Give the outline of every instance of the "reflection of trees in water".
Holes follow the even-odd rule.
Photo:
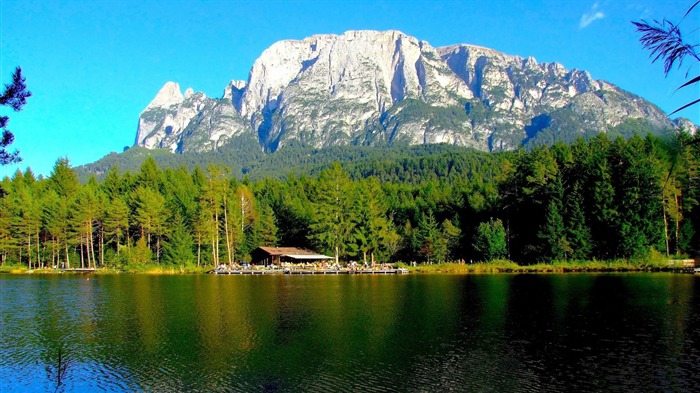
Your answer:
[[[51,279],[48,285],[25,288],[29,295],[11,305],[30,301],[37,306],[11,317],[13,331],[24,330],[33,363],[38,356],[38,373],[18,365],[21,378],[34,378],[44,391],[88,390],[97,386],[110,390],[139,391],[301,390],[369,389],[375,386],[391,386],[398,390],[523,390],[550,387],[554,390],[617,390],[646,386],[674,386],[683,391],[692,380],[690,361],[700,355],[686,338],[698,331],[700,295],[693,276],[656,274],[599,274],[497,275],[331,276],[186,276],[170,277],[132,276],[96,277],[90,280]]]
[[[64,386],[64,382],[67,376],[69,366],[72,362],[70,355],[63,350],[63,349],[59,347],[57,352],[56,367],[47,366],[47,372],[52,375],[55,380],[55,388],[54,392],[60,392]]]

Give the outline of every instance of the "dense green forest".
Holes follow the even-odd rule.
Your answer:
[[[665,254],[695,253],[699,249],[700,137],[682,133],[668,140],[654,136],[611,139],[604,134],[568,145],[559,143],[516,152],[493,154],[421,146],[425,154],[395,154],[379,157],[358,148],[351,153],[361,157],[343,168],[338,162],[315,173],[238,180],[227,166],[211,164],[204,168],[160,169],[154,158],[148,158],[135,173],[109,168],[99,182],[94,177],[82,184],[66,159],[58,159],[49,177],[39,179],[28,169],[0,182],[0,261],[4,264],[22,264],[30,268],[68,264],[73,267],[122,267],[155,264],[166,266],[201,266],[249,260],[249,252],[260,245],[279,245],[309,248],[346,260],[359,260],[436,262],[461,260],[478,261],[507,258],[522,264],[568,260],[643,258],[655,249]],[[286,167],[280,161],[277,172]]]
[[[386,178],[414,183],[424,181],[424,176],[443,178],[449,182],[462,176],[461,168],[466,167],[483,177],[491,176],[493,172],[492,162],[494,154],[467,147],[445,144],[409,145],[405,142],[393,141],[389,144],[330,146],[322,148],[312,147],[295,140],[274,152],[264,152],[257,140],[248,135],[239,135],[213,150],[200,152],[187,152],[177,154],[164,149],[149,149],[137,146],[125,149],[123,153],[111,153],[96,162],[74,168],[82,184],[94,175],[99,182],[105,177],[110,168],[116,167],[122,172],[138,172],[142,163],[148,158],[153,158],[161,169],[184,167],[190,171],[197,167],[206,168],[208,164],[213,163],[229,168],[232,176],[241,179],[245,176],[254,181],[266,178],[283,179],[290,174],[315,176],[338,161],[351,175],[354,179],[372,174]],[[540,145],[552,145],[557,142],[571,144],[578,138],[590,139],[596,136],[597,132],[581,132],[585,124],[559,131],[558,123],[565,122],[571,123],[569,111],[563,109],[551,115],[539,115],[526,130],[529,136],[524,142],[524,149],[529,151]],[[633,134],[644,135],[651,134],[663,137],[672,136],[673,130],[656,128],[646,119],[629,119],[614,127],[610,127],[606,133],[613,139],[619,136],[630,138]],[[445,109],[438,114],[448,119],[435,120],[436,124],[452,119],[451,110]],[[410,108],[418,110],[422,108],[420,101],[410,100]],[[423,165],[432,165],[434,171],[424,169]],[[471,166],[478,159],[483,165]],[[469,110],[477,110],[478,106],[471,105]],[[422,162],[417,171],[415,163]]]
[[[478,151],[470,148],[445,144],[419,145],[413,146],[396,144],[391,146],[378,147],[374,146],[333,146],[320,149],[301,146],[288,146],[273,153],[263,153],[256,141],[252,143],[229,143],[216,150],[198,153],[175,154],[163,149],[148,149],[141,147],[132,147],[121,153],[111,153],[95,163],[75,168],[79,179],[83,184],[93,175],[100,182],[110,169],[115,167],[122,172],[138,172],[142,163],[148,158],[153,158],[161,169],[186,167],[190,171],[197,167],[206,168],[211,162],[229,168],[232,176],[240,179],[246,176],[252,181],[265,178],[284,179],[290,174],[315,176],[323,170],[338,162],[353,175],[364,176],[389,172],[388,176],[401,181],[417,182],[423,180],[422,176],[455,178],[461,176],[461,167],[470,166],[472,161],[481,161],[485,166],[470,168],[477,172],[485,174],[495,154]],[[424,169],[425,164],[434,166],[434,174]],[[415,166],[420,161],[421,165]]]

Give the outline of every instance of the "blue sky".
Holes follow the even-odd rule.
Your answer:
[[[9,113],[9,126],[16,138],[12,147],[20,150],[24,161],[17,165],[0,167],[0,178],[30,166],[37,175],[49,175],[58,157],[68,157],[74,166],[92,162],[111,152],[133,144],[139,115],[166,81],[177,81],[183,89],[189,87],[218,98],[230,80],[245,79],[255,59],[270,45],[282,39],[302,39],[310,35],[364,29],[386,30],[397,29],[437,46],[466,43],[489,47],[509,54],[534,57],[540,62],[558,61],[568,69],[587,69],[595,79],[604,79],[645,98],[669,112],[700,95],[696,87],[674,92],[684,79],[687,65],[665,78],[662,63],[650,64],[649,53],[642,49],[630,20],[665,18],[678,22],[693,1],[658,0],[542,1],[434,1],[254,1],[28,1],[0,0],[0,80],[7,83],[15,66],[20,65],[33,95],[20,113]],[[696,11],[680,25],[689,32],[700,27]],[[680,114],[700,125],[700,111],[697,106]],[[699,43],[699,29],[688,37],[692,42]],[[700,73],[696,64],[690,74]]]

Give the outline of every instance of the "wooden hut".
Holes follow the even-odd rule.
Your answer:
[[[286,262],[293,263],[300,263],[315,262],[327,260],[333,260],[334,258],[308,250],[292,247],[258,247],[250,253],[251,255],[252,263],[259,265],[279,265]]]

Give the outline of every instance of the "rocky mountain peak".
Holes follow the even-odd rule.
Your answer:
[[[182,103],[184,99],[183,95],[181,92],[179,84],[175,82],[169,81],[161,88],[153,100],[149,104],[146,108],[146,110],[153,108],[166,108],[170,106]]]
[[[608,130],[635,119],[657,129],[674,126],[657,107],[604,81],[596,81],[586,71],[568,70],[560,63],[538,63],[533,57],[521,58],[476,45],[460,44],[434,48],[429,43],[395,30],[383,31],[356,30],[337,35],[324,33],[299,40],[282,40],[268,47],[253,64],[247,81],[230,81],[219,101],[189,90],[182,97],[178,83],[168,82],[141,115],[136,144],[148,147],[164,147],[176,151],[214,149],[239,134],[257,140],[263,150],[273,151],[291,143],[317,147],[348,144],[427,143],[446,143],[470,146],[483,150],[507,150],[540,140],[551,141]]]

